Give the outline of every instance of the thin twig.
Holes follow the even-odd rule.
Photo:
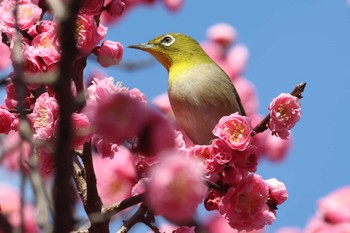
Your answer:
[[[123,222],[123,226],[116,232],[119,233],[125,233],[129,231],[133,226],[139,222],[143,222],[145,218],[146,212],[147,214],[148,209],[145,205],[141,205],[137,211],[128,219]]]
[[[89,228],[89,232],[109,232],[109,219],[105,218],[104,220],[100,218],[103,205],[100,197],[97,190],[96,181],[96,176],[94,171],[92,158],[91,147],[91,142],[84,144],[83,150],[83,154],[81,158],[83,162],[84,166],[86,185],[86,200],[83,199],[84,208],[88,216],[91,223],[91,227]]]
[[[142,202],[144,198],[144,193],[140,193],[142,194],[139,194],[123,200],[119,202],[104,208],[103,207],[102,214],[105,219],[106,218],[110,218],[121,211],[133,206]]]
[[[254,128],[255,133],[259,133],[263,132],[268,128],[268,124],[270,119],[270,114],[266,114],[268,115]],[[300,99],[303,98],[302,94],[306,86],[306,82],[302,82],[304,83],[297,84],[293,91],[290,94]]]
[[[32,152],[28,163],[30,171],[29,174],[29,180],[31,181],[31,185],[36,199],[37,217],[36,217],[38,225],[46,232],[52,232],[52,224],[49,223],[49,213],[51,213],[51,216],[54,216],[54,210],[51,199],[47,191],[44,181],[41,176],[38,167],[38,160],[36,156]]]

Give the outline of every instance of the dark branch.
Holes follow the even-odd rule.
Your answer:
[[[143,193],[136,195],[119,202],[107,207],[103,208],[102,213],[103,217],[106,218],[110,218],[114,215],[118,213],[123,210],[140,203],[143,201],[144,197],[144,193]]]
[[[91,149],[91,143],[85,143],[84,145],[83,154],[81,158],[83,162],[84,166],[86,185],[86,198],[83,199],[84,208],[88,216],[91,223],[91,226],[89,230],[90,233],[97,232],[101,233],[104,232],[109,232],[109,220],[110,219],[106,218],[101,221],[96,215],[100,215],[103,207],[103,205],[97,190],[96,182],[96,178],[93,166],[92,156]]]
[[[54,182],[53,192],[55,212],[54,221],[54,233],[68,233],[73,229],[74,223],[73,213],[74,195],[74,190],[71,183],[72,167],[72,159],[73,153],[70,148],[71,144],[72,131],[71,122],[71,116],[74,110],[73,99],[71,92],[71,83],[74,72],[74,60],[77,54],[75,35],[76,31],[76,19],[80,6],[80,1],[71,0],[65,2],[66,17],[60,17],[60,38],[62,54],[60,63],[59,64],[59,77],[54,86],[60,108],[57,140],[55,152],[56,170]]]

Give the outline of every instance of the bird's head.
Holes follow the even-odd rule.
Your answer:
[[[183,62],[195,61],[199,61],[203,59],[207,59],[207,56],[197,41],[186,35],[179,33],[169,33],[157,37],[153,39],[146,43],[132,45],[127,47],[138,49],[151,53],[168,71],[173,64],[179,64]]]

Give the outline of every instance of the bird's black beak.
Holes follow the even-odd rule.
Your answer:
[[[140,43],[142,44],[137,44],[128,46],[128,48],[138,49],[140,50],[144,50],[146,51],[154,48],[154,45],[147,43]]]

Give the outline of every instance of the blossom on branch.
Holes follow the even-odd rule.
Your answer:
[[[220,119],[218,124],[214,127],[213,134],[226,141],[229,146],[233,149],[241,151],[245,150],[249,146],[251,142],[252,127],[248,118],[244,116],[242,116],[237,113],[234,113],[229,116],[225,116]]]
[[[219,212],[227,219],[230,226],[235,229],[239,230],[246,230],[248,231],[263,228],[267,224],[272,224],[276,217],[274,211],[271,211],[266,202],[269,196],[269,192],[268,187],[262,178],[258,175],[254,174],[250,174],[243,179],[236,187],[231,187],[223,197],[219,206]]]
[[[107,67],[119,64],[122,58],[123,54],[123,47],[121,43],[108,40],[107,40],[102,43],[101,47],[98,47],[94,49],[97,56],[97,60],[103,67]]]
[[[19,29],[23,30],[27,30],[38,21],[39,21],[42,13],[42,9],[35,4],[34,4],[29,0],[18,0],[17,13],[18,17],[17,17]],[[13,38],[15,31],[15,20],[13,12],[14,12],[15,6],[17,2],[16,0],[3,0],[0,4],[0,10],[1,14],[0,23],[0,31],[5,33],[11,39]]]
[[[94,47],[104,38],[107,32],[107,28],[100,24],[98,26],[93,16],[91,15],[83,14],[79,14],[77,18],[77,28],[76,33],[77,43],[77,47],[79,50],[82,56],[88,56],[91,52]]]
[[[57,101],[54,97],[48,96],[50,95],[46,92],[41,94],[36,101],[34,106],[33,113],[29,114],[28,116],[31,120],[33,124],[34,134],[34,139],[39,140],[47,140],[53,138],[56,131],[58,118],[59,108]]]
[[[188,221],[192,218],[198,205],[203,199],[207,189],[202,180],[204,174],[202,169],[195,160],[187,158],[185,156],[170,151],[158,156],[160,160],[159,164],[154,165],[149,171],[149,175],[150,179],[147,185],[146,199],[149,206],[155,213],[157,215],[161,215],[172,221],[179,223]]]
[[[301,108],[299,99],[291,94],[281,93],[278,97],[274,98],[270,104],[268,109],[270,110],[270,121],[268,125],[271,130],[273,134],[283,139],[287,139],[290,133],[290,131],[299,120],[301,116]]]
[[[13,115],[6,109],[1,106],[0,107],[0,133],[3,134],[8,134],[13,127],[12,128],[15,119],[16,119],[14,115]]]

